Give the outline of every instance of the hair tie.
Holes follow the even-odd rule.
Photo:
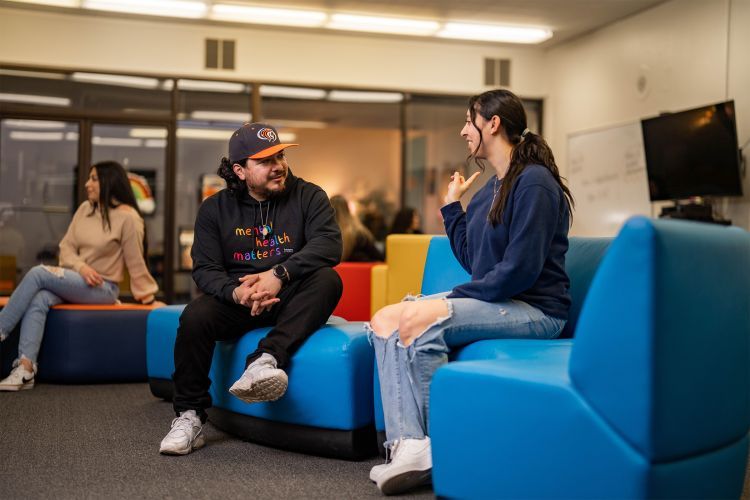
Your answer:
[[[524,140],[526,136],[530,131],[528,128],[525,128],[523,132],[521,133],[520,138],[522,142]]]

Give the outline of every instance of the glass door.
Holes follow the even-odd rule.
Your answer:
[[[148,246],[148,264],[150,271],[159,284],[161,293],[165,293],[165,224],[167,211],[165,186],[166,182],[167,142],[168,130],[166,126],[146,126],[127,124],[109,124],[93,123],[91,130],[91,165],[104,161],[117,161],[126,169],[140,210],[145,221]],[[129,285],[125,282],[121,287],[121,296],[128,298],[130,294]]]
[[[9,295],[26,272],[35,265],[41,263],[56,265],[58,260],[59,242],[64,235],[77,207],[77,176],[79,161],[79,123],[75,121],[61,121],[7,118],[0,120],[0,294]]]

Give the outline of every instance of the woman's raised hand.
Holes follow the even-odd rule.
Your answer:
[[[448,186],[448,190],[444,200],[446,204],[452,203],[459,200],[481,173],[482,172],[476,172],[467,179],[466,179],[457,171],[455,171],[451,178],[451,181]]]
[[[86,283],[90,286],[95,287],[101,285],[103,282],[103,278],[94,269],[87,265],[82,266],[79,271],[79,272],[83,278]]]

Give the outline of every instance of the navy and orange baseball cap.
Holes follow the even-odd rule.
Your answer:
[[[284,149],[293,146],[297,146],[300,144],[281,143],[276,129],[270,125],[261,123],[247,123],[234,132],[229,141],[229,155],[231,163],[236,163],[247,158],[256,159],[260,159],[272,156]]]

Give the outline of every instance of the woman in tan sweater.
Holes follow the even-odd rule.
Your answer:
[[[67,231],[60,244],[59,266],[37,265],[29,271],[10,297],[6,306],[0,313],[0,341],[4,340],[16,325],[21,322],[18,358],[10,375],[0,382],[0,391],[14,391],[33,388],[37,367],[36,360],[42,340],[48,310],[51,306],[64,302],[92,304],[112,304],[117,301],[119,293],[118,283],[123,279],[123,272],[126,266],[130,276],[131,290],[136,300],[143,304],[152,304],[159,287],[148,271],[145,260],[145,228],[124,168],[116,162],[99,162],[91,168],[86,187],[88,200],[79,206]]]

